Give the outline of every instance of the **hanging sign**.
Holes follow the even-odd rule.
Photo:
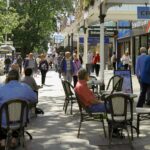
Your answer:
[[[150,19],[150,7],[137,7],[137,18],[140,19]]]

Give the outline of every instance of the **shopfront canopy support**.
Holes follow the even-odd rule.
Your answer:
[[[105,61],[104,56],[104,37],[105,37],[104,33],[105,35],[104,31],[105,33],[104,29],[105,31],[104,26],[104,20],[106,15],[103,13],[102,3],[100,6],[100,17],[99,15],[100,23],[100,78],[102,85],[102,89],[106,88],[105,87],[104,82],[104,70],[105,64],[104,59]]]
[[[101,60],[100,75],[100,79],[104,86],[104,70],[105,64],[104,59],[105,61],[104,56],[104,35],[105,37],[104,32],[104,24],[105,18],[107,14],[107,12],[110,7],[117,6],[117,5],[120,6],[123,4],[130,5],[143,5],[148,4],[146,5],[150,4],[150,0],[125,0],[127,1],[123,0],[102,0],[100,3],[100,16],[99,14],[100,22],[100,54]]]

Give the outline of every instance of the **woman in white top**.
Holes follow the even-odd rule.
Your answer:
[[[123,56],[122,55],[121,61],[123,65],[125,70],[128,70],[131,63],[131,59],[128,51],[127,50]]]

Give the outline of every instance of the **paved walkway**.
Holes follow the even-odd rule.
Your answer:
[[[46,83],[47,85],[40,89],[39,94],[39,107],[45,111],[44,115],[39,116],[31,121],[28,130],[33,136],[33,140],[31,141],[27,139],[28,150],[98,150],[107,150],[110,148],[107,146],[108,142],[107,139],[104,138],[103,131],[101,127],[101,124],[93,122],[83,123],[81,131],[81,135],[79,139],[76,137],[79,123],[79,117],[77,104],[74,105],[74,110],[73,115],[69,115],[69,110],[67,115],[65,115],[62,109],[64,100],[64,94],[60,80],[58,77],[58,74],[51,70],[47,75]],[[150,150],[150,122],[144,122],[141,127],[142,131],[140,138],[135,138],[133,142],[134,148],[137,150]],[[131,148],[127,145],[116,145],[111,148],[113,150],[120,150],[118,149],[127,150]],[[133,84],[134,90],[137,94],[139,90],[139,85],[134,75],[133,78]],[[111,71],[107,71],[105,76],[107,80],[111,77],[112,73]],[[36,79],[40,85],[40,75]],[[117,142],[128,142],[125,140],[117,140]]]

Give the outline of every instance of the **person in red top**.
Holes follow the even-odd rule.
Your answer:
[[[100,56],[98,52],[95,53],[97,54],[93,56],[93,62],[95,73],[96,71],[96,76],[98,77],[99,76],[100,64]]]
[[[85,69],[81,69],[80,71],[79,69],[78,76],[78,81],[75,88],[75,91],[84,105],[92,112],[105,112],[105,108],[104,103],[96,98],[94,94],[88,87],[87,82],[89,78],[87,71]]]

